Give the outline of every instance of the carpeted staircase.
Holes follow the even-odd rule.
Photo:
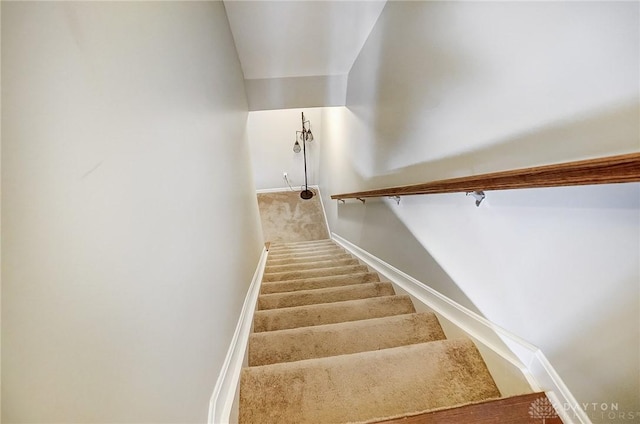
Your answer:
[[[323,423],[374,422],[499,398],[500,393],[475,345],[468,339],[447,340],[434,313],[416,313],[410,297],[396,294],[390,282],[380,282],[379,276],[330,240],[271,245],[249,342],[248,366],[242,370],[240,386],[239,423]]]

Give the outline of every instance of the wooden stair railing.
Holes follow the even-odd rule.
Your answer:
[[[476,175],[410,185],[331,195],[332,199],[342,200],[347,199],[362,199],[376,197],[387,197],[443,193],[466,192],[472,192],[488,190],[502,190],[532,188],[621,183],[640,182],[640,152],[621,155],[585,160]]]

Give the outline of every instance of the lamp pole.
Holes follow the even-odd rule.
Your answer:
[[[307,200],[312,198],[314,194],[308,189],[307,168],[306,155],[306,151],[307,131],[305,127],[305,123],[304,112],[302,112],[302,137],[303,151],[304,163],[305,185],[305,189],[300,194],[300,198]]]

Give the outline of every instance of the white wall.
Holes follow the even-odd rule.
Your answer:
[[[243,78],[222,3],[3,2],[2,7],[2,280],[2,393],[4,422],[205,422],[208,403],[261,250],[260,229],[246,136],[247,107]]]
[[[304,112],[305,120],[310,121],[310,128],[314,137],[314,141],[306,143],[308,185],[317,185],[319,154],[322,143],[322,108],[307,108],[303,109],[289,109],[266,111],[250,111],[247,126],[256,189],[264,189],[288,187],[286,182],[283,178],[283,172],[287,172],[290,183],[295,190],[299,190],[304,184],[304,167],[303,152],[294,153],[293,148],[296,137],[296,132],[302,129],[301,113]]]
[[[253,111],[319,107],[328,106],[345,106],[348,75],[339,75],[277,78],[257,79],[245,79],[245,87],[247,91],[249,110]]]
[[[536,163],[638,148],[637,140],[629,140],[628,132],[636,129],[638,105],[638,5],[606,2],[554,2],[544,5],[533,2],[509,2],[502,4],[431,2],[401,2],[387,5],[350,73],[347,106],[365,126],[375,131],[373,162],[359,168],[364,177],[378,176],[440,159],[452,163],[461,156],[513,146],[508,158],[503,154],[457,164],[461,169],[437,170],[441,173],[479,171],[474,167],[499,168],[522,162]],[[601,125],[592,125],[588,127],[595,119]]]
[[[435,2],[389,2],[350,72],[346,108],[326,109],[323,114],[323,144],[321,152],[320,183],[331,228],[337,233],[543,349],[580,402],[618,403],[621,412],[640,411],[640,184],[492,192],[479,209],[463,193],[403,198],[399,206],[388,200],[338,203],[327,198],[331,194],[636,151],[640,149],[638,129],[639,3],[600,2],[509,3]],[[587,410],[594,422],[619,422],[593,411]]]

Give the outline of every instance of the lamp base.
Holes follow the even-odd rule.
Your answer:
[[[307,200],[312,198],[314,194],[313,192],[307,189],[308,190],[304,190],[300,193],[300,197],[303,199]]]

